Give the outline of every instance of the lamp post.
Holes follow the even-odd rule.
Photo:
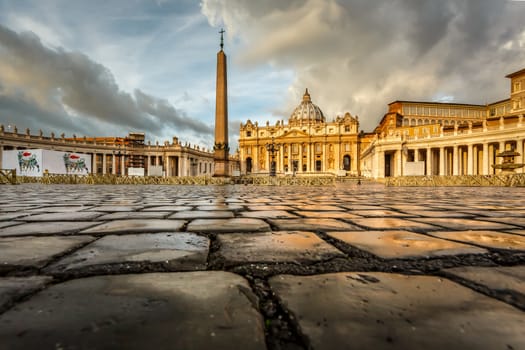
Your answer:
[[[270,144],[266,144],[266,148],[270,156],[270,171],[269,175],[274,177],[275,175],[276,177],[276,170],[275,153],[279,151],[281,145],[274,142],[274,138],[272,136],[272,140]]]

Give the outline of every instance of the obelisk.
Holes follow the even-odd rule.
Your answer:
[[[216,92],[215,130],[214,159],[214,177],[225,177],[229,176],[229,154],[228,131],[228,116],[227,93],[227,69],[226,56],[223,50],[223,37],[224,31],[223,29],[219,32],[221,35],[220,50],[217,54],[217,69]]]

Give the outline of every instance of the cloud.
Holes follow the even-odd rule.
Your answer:
[[[57,130],[76,133],[82,131],[107,135],[108,131],[122,135],[126,128],[130,131],[142,131],[149,133],[149,137],[168,137],[167,132],[172,131],[189,134],[210,141],[212,137],[212,127],[189,116],[183,111],[177,109],[164,99],[157,98],[137,89],[132,94],[121,90],[109,69],[89,58],[86,54],[68,51],[62,48],[50,48],[44,45],[38,36],[31,32],[17,33],[0,25],[0,102],[0,121],[10,118],[6,114],[15,115],[17,124],[24,123],[42,128],[55,125]]]
[[[225,27],[228,34],[241,42],[243,46],[235,63],[253,67],[269,63],[277,69],[293,69],[296,77],[291,86],[285,106],[270,106],[276,110],[292,110],[299,102],[304,88],[309,87],[314,103],[318,104],[329,118],[346,111],[360,116],[361,128],[371,131],[386,111],[387,104],[397,99],[416,100],[431,100],[440,96],[451,96],[454,102],[473,103],[492,102],[509,96],[508,81],[504,78],[507,73],[523,68],[525,53],[523,47],[525,28],[525,7],[522,3],[503,0],[384,0],[372,1],[350,0],[298,0],[292,1],[202,0],[201,11],[212,25]]]

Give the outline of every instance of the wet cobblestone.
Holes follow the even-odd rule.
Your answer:
[[[35,347],[64,348],[132,346],[138,349],[159,348],[228,349],[233,344],[244,349],[336,349],[345,348],[404,349],[437,348],[516,349],[525,348],[525,239],[525,188],[390,188],[369,184],[360,186],[341,183],[332,187],[180,186],[84,186],[27,184],[0,188],[0,349],[14,349]]]

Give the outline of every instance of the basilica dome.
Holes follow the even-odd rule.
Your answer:
[[[302,124],[321,123],[325,123],[325,118],[323,113],[320,108],[316,105],[312,103],[308,89],[306,89],[303,99],[300,105],[296,107],[291,115],[289,120],[290,124]]]

